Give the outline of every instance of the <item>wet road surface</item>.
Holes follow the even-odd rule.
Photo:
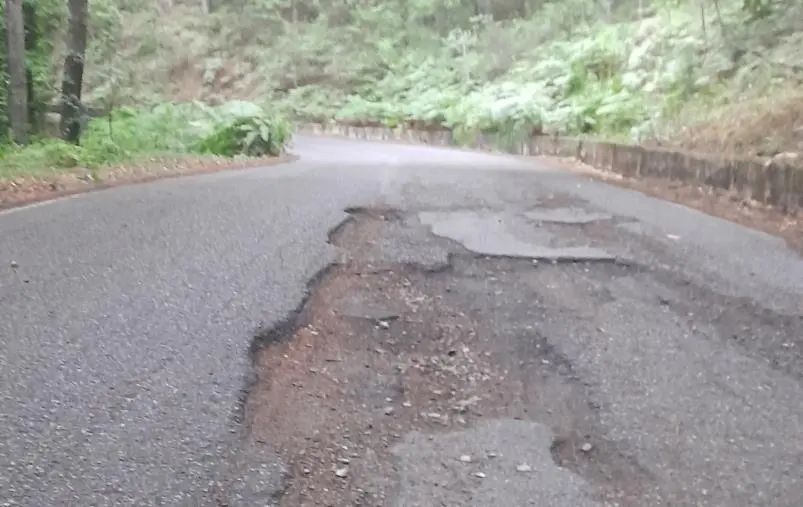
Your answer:
[[[516,504],[535,498],[539,505],[798,505],[803,495],[803,261],[779,240],[675,205],[519,160],[443,149],[301,137],[295,144],[301,160],[283,166],[121,187],[0,214],[0,499],[9,505],[322,505],[324,491],[367,505],[461,505]],[[453,363],[431,385],[416,379],[413,363],[432,358]],[[350,362],[275,352],[294,343],[308,343],[302,350],[351,351]],[[354,371],[359,351],[397,347],[392,359]],[[310,442],[334,428],[344,428],[355,446],[344,457],[331,454],[340,431]],[[344,316],[377,303],[394,318],[378,321]],[[309,380],[328,365],[343,392]],[[431,420],[473,396],[480,398],[444,423]],[[330,331],[311,335],[298,314]],[[285,409],[276,417],[277,393],[284,393]],[[369,425],[378,428],[371,437],[355,438]],[[317,457],[305,465],[301,450]],[[337,297],[320,299],[334,285]]]

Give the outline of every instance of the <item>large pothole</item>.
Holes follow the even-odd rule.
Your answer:
[[[639,496],[648,479],[619,449],[597,432],[595,406],[571,364],[537,327],[540,309],[537,293],[528,294],[516,280],[534,276],[548,286],[551,270],[588,269],[592,265],[575,258],[578,267],[554,265],[534,266],[531,259],[491,259],[471,253],[448,239],[434,237],[418,217],[387,210],[352,210],[352,217],[330,239],[343,250],[341,262],[324,273],[291,324],[262,335],[254,349],[258,377],[247,403],[246,417],[253,439],[276,450],[290,465],[290,478],[280,504],[289,506],[322,505],[488,505],[489,498],[506,505],[520,505],[527,496],[557,505],[592,505],[613,498],[622,505]],[[601,266],[593,269],[627,270],[626,266]]]
[[[475,254],[497,257],[521,258],[559,262],[616,262],[620,260],[618,256],[598,247],[586,245],[554,245],[565,239],[542,227],[531,227],[518,215],[509,213],[466,210],[439,212],[420,212],[417,217],[423,224],[429,226],[434,234],[454,241]],[[567,225],[586,224],[609,217],[592,215],[573,208],[564,208],[563,211],[552,209],[529,212],[526,217],[532,219]],[[561,213],[572,216],[564,217]]]

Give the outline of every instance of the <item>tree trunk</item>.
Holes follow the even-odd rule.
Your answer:
[[[25,36],[22,4],[22,0],[5,0],[5,16],[7,41],[7,65],[9,77],[9,115],[14,141],[19,144],[27,144],[28,138],[28,89],[25,60]]]
[[[37,97],[35,83],[35,77],[30,66],[26,63],[27,91],[29,133],[38,134],[42,131],[44,122],[44,115],[43,102]],[[27,2],[23,1],[23,16],[25,31],[25,47],[26,53],[36,51],[39,37],[36,15],[36,4],[33,2]]]
[[[75,144],[79,143],[81,132],[81,122],[82,114],[81,95],[87,34],[87,22],[88,0],[69,0],[69,22],[67,44],[67,54],[65,58],[64,73],[62,88],[62,114],[60,128],[62,139]]]

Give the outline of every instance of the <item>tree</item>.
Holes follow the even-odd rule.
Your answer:
[[[39,28],[37,25],[37,18],[36,5],[35,1],[27,1],[23,0],[23,16],[25,35],[26,74],[27,86],[28,117],[29,131],[35,134],[39,133],[41,129],[43,121],[43,105],[38,96],[35,84],[35,78],[30,60],[30,58],[36,58],[39,41]]]
[[[69,0],[69,19],[67,43],[67,53],[65,58],[64,73],[61,92],[62,108],[60,130],[62,139],[75,144],[79,143],[83,112],[81,101],[81,96],[86,48],[88,0]]]
[[[25,33],[22,0],[5,0],[5,11],[7,54],[7,65],[9,80],[9,115],[14,141],[19,144],[27,144],[28,138],[28,81],[25,60]]]

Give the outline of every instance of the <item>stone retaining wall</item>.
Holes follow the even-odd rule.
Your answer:
[[[803,208],[803,165],[797,156],[767,158],[730,158],[565,137],[542,135],[513,142],[499,140],[494,134],[479,134],[469,143],[460,143],[461,147],[527,156],[546,155],[575,158],[598,169],[609,171],[633,178],[648,177],[705,185],[735,193],[741,197],[776,207],[787,213],[794,213]],[[328,135],[367,140],[394,141],[440,146],[457,146],[452,132],[447,130],[413,130],[405,128],[392,129],[379,126],[352,126],[333,124],[307,124],[299,127],[296,133],[311,135]]]

